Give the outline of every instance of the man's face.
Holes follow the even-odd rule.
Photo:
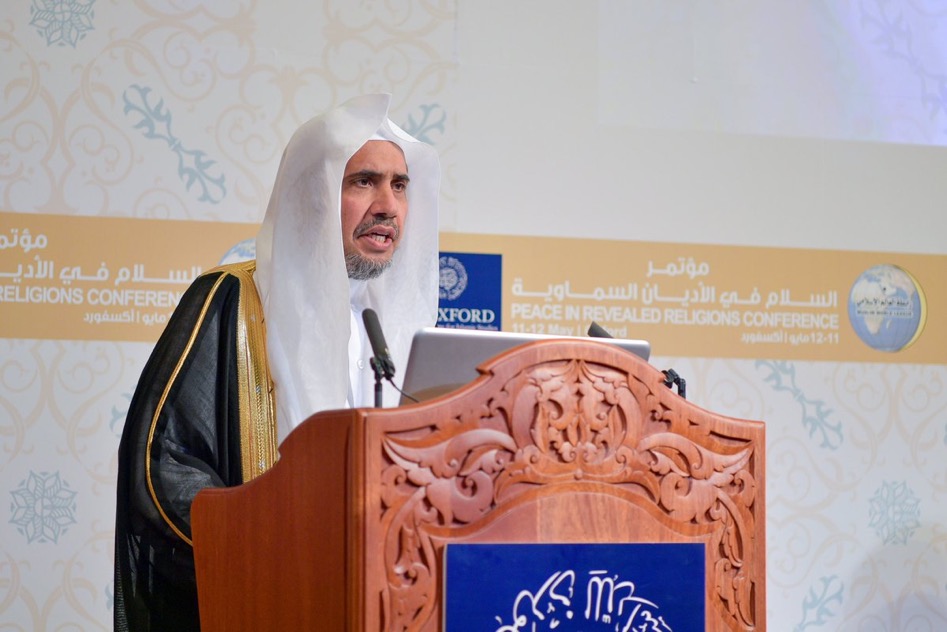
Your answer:
[[[404,156],[400,148],[392,142],[375,140],[368,142],[351,157],[346,166],[342,184],[341,205],[342,238],[348,276],[354,279],[368,279],[376,277],[388,267],[400,239],[404,221],[408,209],[406,193],[409,180]]]

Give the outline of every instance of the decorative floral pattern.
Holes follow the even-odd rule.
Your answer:
[[[68,484],[61,480],[59,473],[31,472],[28,478],[20,484],[19,488],[11,492],[13,498],[11,523],[16,525],[18,531],[26,537],[28,544],[35,541],[56,543],[61,535],[67,532],[68,526],[76,523],[76,492],[70,490]]]
[[[120,437],[124,426],[125,419],[127,415],[129,405],[132,397],[132,393],[123,393],[123,397],[125,400],[123,407],[113,406],[111,410],[109,425],[109,429],[116,437]]]
[[[885,482],[875,493],[870,502],[870,521],[869,526],[874,528],[879,536],[885,544],[906,544],[920,525],[920,500],[904,482]]]
[[[915,77],[920,94],[921,101],[927,106],[931,119],[947,119],[947,74],[934,69],[921,53],[922,48],[918,46],[910,23],[901,3],[888,0],[863,0],[860,4],[862,26],[873,34],[872,42],[892,59],[902,62],[904,71],[910,73]],[[921,11],[922,16],[927,11]]]
[[[164,105],[164,100],[159,98],[156,104],[150,98],[151,88],[133,85],[123,95],[125,103],[124,112],[139,115],[139,120],[135,125],[147,138],[165,141],[170,149],[178,156],[178,174],[185,184],[185,189],[190,192],[192,187],[196,184],[200,192],[199,201],[217,204],[226,197],[225,175],[211,176],[208,172],[216,165],[215,161],[209,159],[204,151],[186,149],[171,131],[171,113]]]
[[[824,401],[808,399],[805,394],[796,384],[796,370],[794,365],[788,362],[780,361],[757,361],[757,366],[770,370],[765,379],[775,391],[785,391],[791,393],[793,398],[801,407],[802,424],[808,431],[810,438],[818,435],[821,439],[820,447],[836,450],[842,445],[844,438],[840,422],[829,421],[832,411],[827,408]]]
[[[404,130],[416,138],[432,145],[436,146],[437,142],[432,136],[433,131],[442,136],[445,132],[447,116],[444,108],[437,104],[419,105],[420,114],[417,120],[414,115],[409,115],[408,122],[402,126]]]
[[[84,38],[86,33],[94,29],[92,22],[94,15],[92,8],[95,0],[34,0],[30,10],[31,16],[30,25],[36,27],[38,32],[45,38],[47,45],[71,46],[75,48],[78,41]]]
[[[802,604],[803,614],[802,620],[793,628],[794,632],[802,632],[808,628],[819,629],[839,613],[835,610],[842,605],[844,585],[836,575],[827,577],[821,577],[817,586],[810,587],[809,591]]]

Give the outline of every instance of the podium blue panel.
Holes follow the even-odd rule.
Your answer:
[[[705,553],[703,544],[662,544],[447,544],[445,554],[444,615],[446,632],[537,632],[546,630],[585,632],[701,632],[705,628]]]

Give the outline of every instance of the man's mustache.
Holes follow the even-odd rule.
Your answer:
[[[359,237],[368,233],[377,226],[384,226],[392,229],[393,233],[392,237],[393,241],[397,241],[400,237],[400,231],[397,223],[394,218],[380,217],[374,217],[357,226],[354,236]]]

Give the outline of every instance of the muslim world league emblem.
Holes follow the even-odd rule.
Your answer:
[[[548,544],[472,544],[452,543],[445,548],[445,632],[697,632],[705,629],[705,547],[698,543],[606,544],[572,543]]]
[[[905,348],[915,342],[923,330],[926,319],[926,302],[919,284],[908,272],[895,265],[885,264],[872,267],[860,275],[853,285],[848,302],[848,312],[851,325],[861,340],[872,348],[880,351],[895,352]]]

